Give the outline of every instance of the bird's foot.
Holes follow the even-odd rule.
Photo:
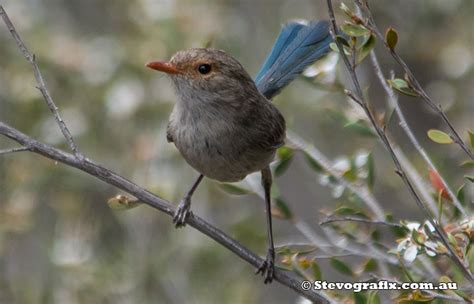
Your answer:
[[[175,227],[178,228],[184,227],[186,224],[186,219],[191,212],[190,209],[191,204],[191,200],[190,197],[185,196],[181,201],[175,211],[173,218],[173,224],[175,224]]]
[[[274,250],[270,248],[271,249],[268,249],[266,260],[262,262],[262,263],[258,269],[257,268],[256,274],[261,274],[264,278],[264,283],[266,284],[271,283],[274,277],[275,267],[275,257]]]

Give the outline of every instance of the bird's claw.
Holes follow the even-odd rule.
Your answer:
[[[190,208],[190,198],[185,197],[179,204],[176,210],[175,211],[173,218],[173,223],[177,229],[185,226],[186,224],[186,220],[189,214],[191,213]]]
[[[257,268],[256,274],[261,274],[264,278],[264,283],[266,284],[271,283],[274,277],[275,267],[274,262],[275,258],[273,250],[269,249],[265,262],[264,260],[258,269]]]

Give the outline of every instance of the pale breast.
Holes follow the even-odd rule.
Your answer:
[[[263,127],[257,128],[252,124],[247,123],[243,124],[233,119],[227,119],[218,116],[208,117],[189,118],[177,117],[174,110],[175,115],[171,115],[170,128],[175,145],[188,163],[199,172],[210,178],[225,182],[234,182],[242,179],[249,174],[263,169],[273,160],[277,146],[269,147],[263,143],[268,140],[268,130]]]

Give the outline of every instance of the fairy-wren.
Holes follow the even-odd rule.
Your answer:
[[[256,272],[265,275],[265,283],[271,282],[274,275],[274,264],[275,256],[272,231],[270,187],[272,183],[272,174],[269,166],[275,155],[276,150],[285,143],[285,121],[281,113],[269,100],[309,65],[322,56],[327,53],[330,40],[327,22],[314,22],[307,24],[292,22],[284,27],[255,82],[236,59],[221,50],[210,48],[194,48],[177,52],[169,61],[153,61],[148,63],[147,67],[167,73],[173,81],[178,100],[171,114],[167,130],[167,141],[173,143],[188,163],[201,174],[177,207],[173,220],[177,227],[184,226],[189,213],[192,195],[204,176],[223,182],[235,182],[241,180],[251,173],[260,171],[265,195],[269,247],[266,259]]]

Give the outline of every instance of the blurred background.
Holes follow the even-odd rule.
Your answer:
[[[181,157],[173,145],[167,143],[165,133],[168,117],[176,100],[170,80],[144,67],[144,63],[152,59],[168,59],[177,50],[210,44],[227,51],[239,60],[251,75],[255,75],[283,24],[291,19],[327,19],[325,1],[294,0],[236,1],[139,0],[129,1],[5,0],[3,5],[31,52],[35,53],[49,89],[82,152],[92,159],[173,202],[178,202],[198,174]],[[110,209],[106,203],[109,198],[119,193],[116,189],[74,169],[26,152],[0,157],[0,303],[294,303],[301,301],[296,294],[280,284],[264,285],[261,277],[253,275],[254,269],[211,240],[192,229],[174,229],[170,218],[145,206],[121,212]],[[474,2],[469,0],[450,0],[392,1],[371,1],[373,13],[381,29],[393,26],[401,36],[397,48],[434,100],[441,104],[456,127],[464,136],[467,129],[474,130],[474,18]],[[370,152],[375,164],[374,195],[386,211],[398,219],[421,220],[421,213],[394,170],[392,161],[378,140],[357,128],[346,127],[363,116],[341,93],[340,85],[348,80],[340,65],[336,66],[337,55],[331,55],[315,85],[312,78],[299,78],[273,100],[286,118],[289,128],[314,145],[341,170],[355,159],[364,159]],[[2,23],[0,27],[0,119],[39,140],[67,150],[63,137],[37,89],[32,71]],[[321,233],[318,223],[326,216],[320,210],[332,210],[351,199],[311,168],[303,155],[296,153],[287,169],[275,179],[279,192],[298,220],[275,220],[274,231],[277,244],[308,242],[297,223]],[[266,226],[263,201],[256,194],[234,195],[217,182],[206,180],[194,196],[192,210],[262,256],[266,251]],[[439,119],[418,99],[401,96],[400,102],[409,122],[443,175],[455,189],[461,185],[469,169],[457,167],[465,158],[458,146],[437,145],[426,138],[426,130],[443,127]],[[423,178],[428,182],[428,170],[394,120],[389,126],[391,134]],[[383,105],[386,97],[373,74],[370,64],[363,64],[358,71],[373,104]],[[386,73],[392,70],[402,79],[403,75],[381,46],[377,45],[376,50]],[[320,263],[326,280],[335,280],[340,278],[322,258]],[[0,137],[0,148],[11,148],[14,144]],[[472,199],[472,184],[467,183],[467,193]],[[335,0],[339,22],[343,18]],[[396,246],[394,237],[387,241]]]

